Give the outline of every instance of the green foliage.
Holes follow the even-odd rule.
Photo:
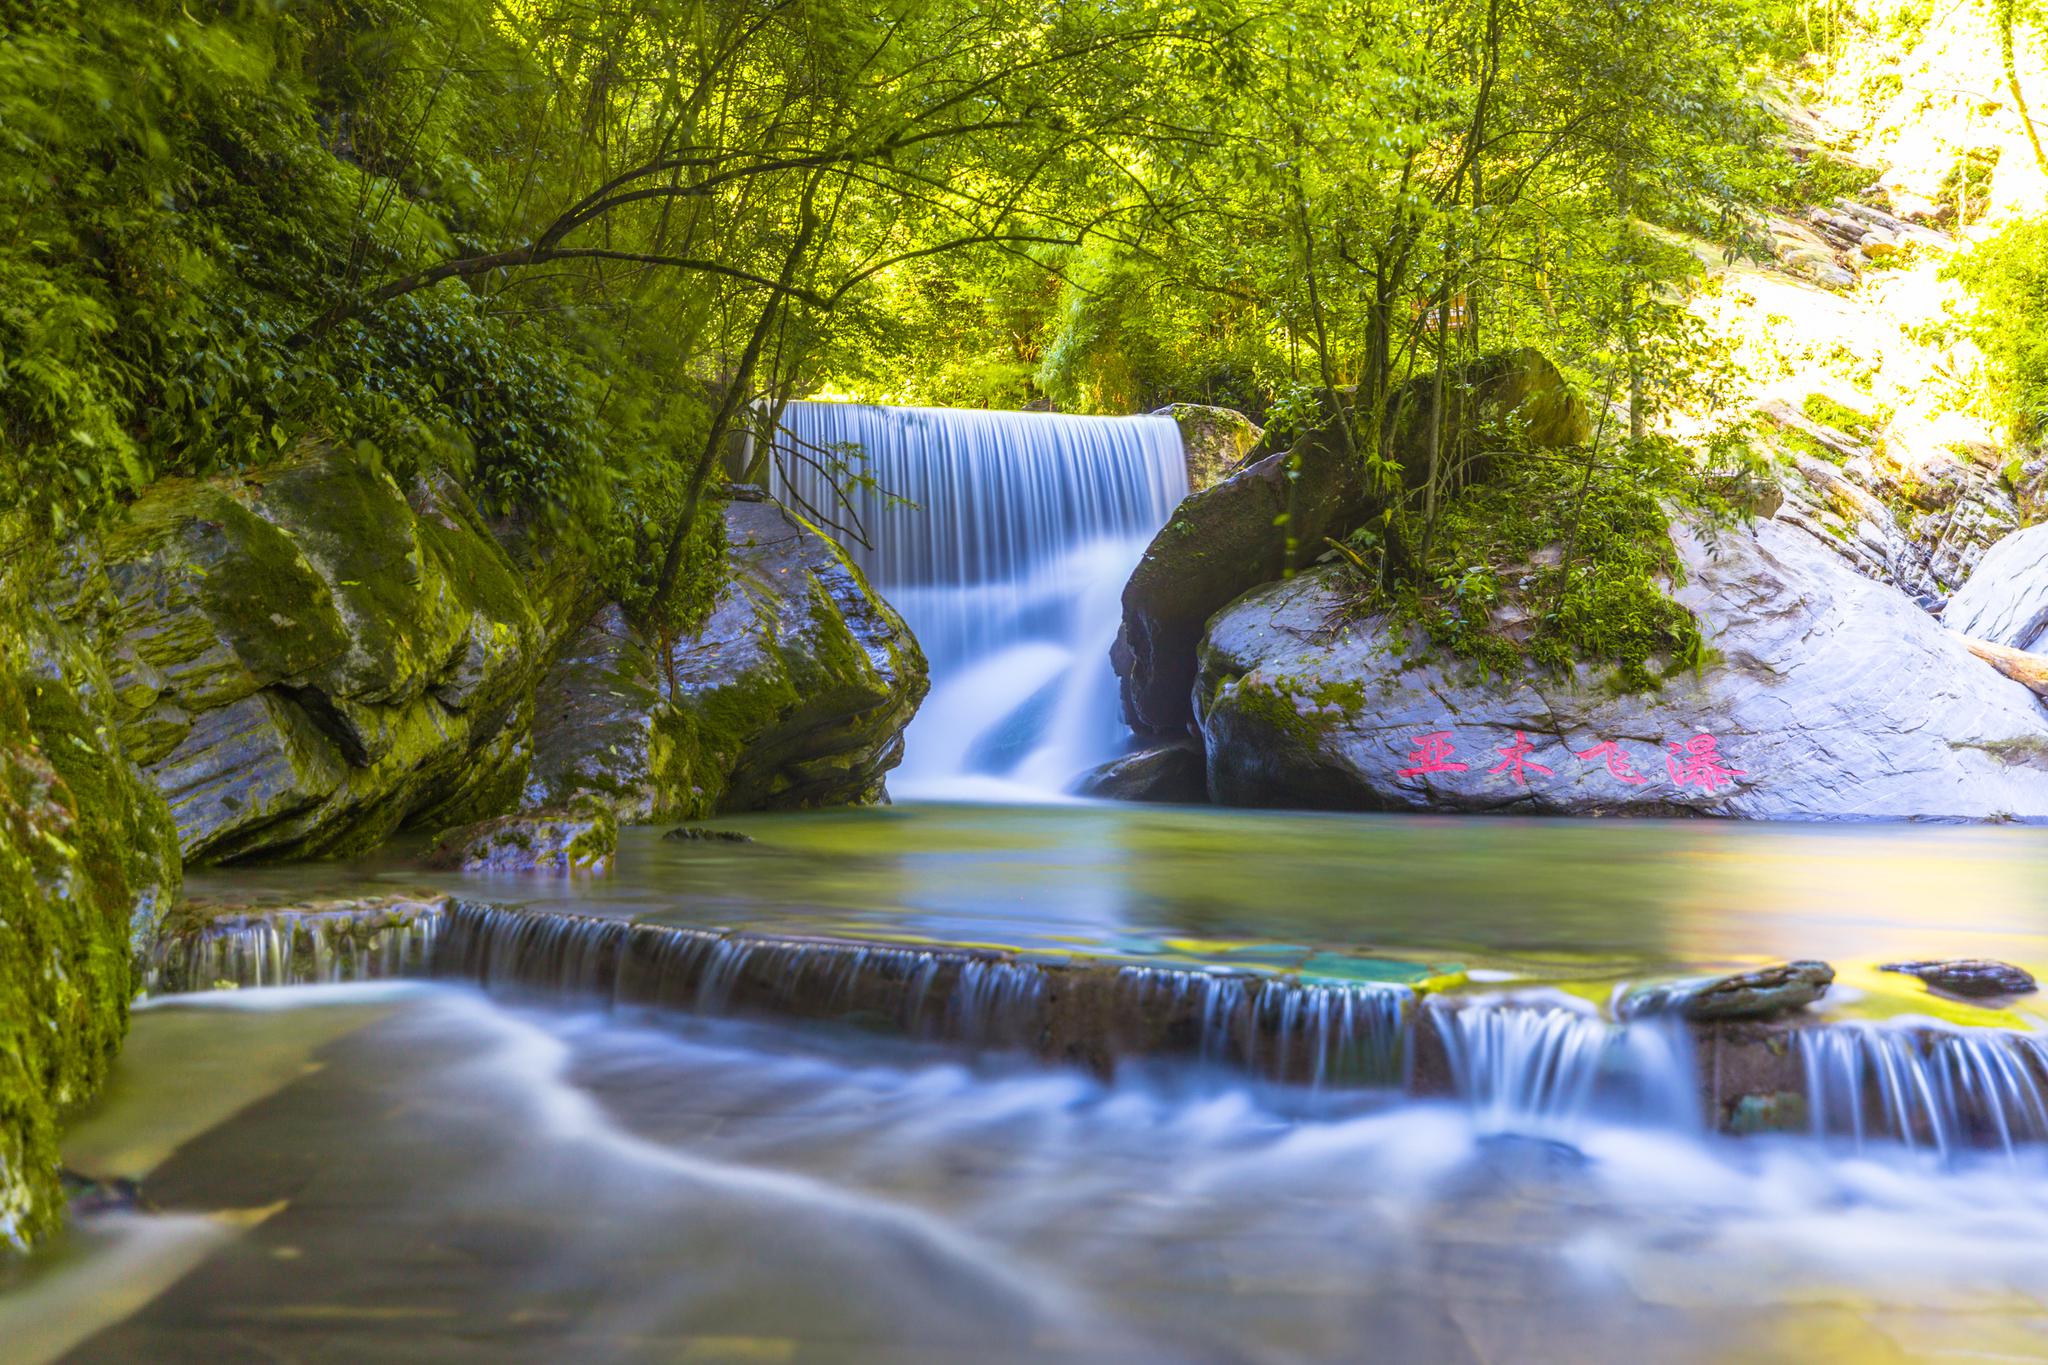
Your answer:
[[[2017,438],[2030,441],[2048,434],[2048,219],[2018,220],[1956,257],[1945,273],[1968,288],[1977,304],[1967,329],[1984,353],[1992,385],[1992,402]]]
[[[562,328],[513,319],[470,292],[437,291],[362,314],[319,344],[307,344],[306,326],[365,275],[441,255],[475,227],[486,205],[474,157],[515,124],[524,59],[494,33],[481,7],[452,0],[322,0],[300,5],[212,3],[115,5],[58,0],[29,7],[0,49],[0,480],[0,503],[18,510],[22,529],[61,529],[163,473],[203,474],[266,462],[307,431],[366,446],[395,468],[448,463],[468,469],[486,506],[601,508],[603,430]]]
[[[1421,581],[1400,576],[1359,598],[1359,611],[1389,610],[1421,627],[1431,643],[1495,676],[1510,677],[1530,665],[1565,673],[1578,663],[1608,669],[1610,684],[1623,691],[1650,690],[1673,672],[1699,665],[1705,649],[1696,619],[1668,595],[1683,574],[1669,540],[1666,499],[1699,506],[1706,501],[1690,454],[1654,437],[1633,448],[1618,442],[1593,459],[1592,451],[1531,453],[1504,458],[1494,479],[1462,489],[1443,510],[1436,531],[1438,569]],[[1414,512],[1393,517],[1393,532],[1410,544],[1420,537]]]
[[[1872,415],[1861,412],[1842,403],[1823,393],[1815,392],[1804,397],[1801,406],[1806,416],[1818,424],[1828,426],[1866,442],[1877,437],[1882,422]]]

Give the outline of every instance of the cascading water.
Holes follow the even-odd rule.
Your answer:
[[[1964,1145],[2006,1150],[2048,1141],[2048,1047],[2037,1037],[1992,1030],[1967,1032],[1851,1023],[1801,1031],[1798,1040],[1812,1125],[1816,1134],[1844,1138],[1859,1146],[1870,1140],[1894,1141],[1948,1155]]]
[[[1108,657],[1119,619],[1121,590],[1144,548],[1187,491],[1180,435],[1172,420],[797,402],[785,408],[770,478],[775,495],[834,532],[876,589],[904,616],[927,654],[934,688],[906,736],[905,759],[890,783],[899,794],[919,796],[1042,796],[1057,793],[1084,770],[1116,755],[1124,741]]]

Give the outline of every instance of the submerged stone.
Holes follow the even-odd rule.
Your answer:
[[[1804,1132],[1810,1127],[1811,1119],[1805,1095],[1795,1091],[1780,1091],[1764,1094],[1746,1094],[1736,1097],[1727,1108],[1723,1130],[1736,1135]]]
[[[603,871],[617,851],[618,823],[610,808],[591,802],[583,809],[571,812],[540,812],[500,817],[445,834],[425,858],[428,866],[472,872],[552,872]]]
[[[1073,789],[1079,795],[1115,800],[1170,804],[1198,804],[1207,802],[1205,758],[1199,745],[1190,741],[1148,747],[1106,763],[1084,775]]]
[[[754,843],[752,836],[736,831],[714,829],[699,827],[680,826],[669,830],[662,836],[664,840],[682,842],[709,842]]]
[[[1673,1013],[1694,1022],[1761,1019],[1804,1007],[1823,996],[1835,977],[1834,969],[1824,962],[1803,959],[1711,980],[1668,983],[1646,988],[1625,998],[1617,1011],[1624,1019]]]
[[[1880,970],[1913,976],[1935,989],[1954,995],[1969,997],[1985,997],[2032,993],[2038,989],[2036,980],[2030,973],[2014,965],[1993,960],[1973,959],[1889,963],[1881,966]]]

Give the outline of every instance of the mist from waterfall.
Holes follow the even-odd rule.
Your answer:
[[[904,762],[889,782],[898,795],[929,798],[1041,799],[1058,795],[1077,775],[1119,753],[1127,741],[1108,657],[1119,621],[1121,590],[1146,546],[1187,491],[1180,435],[1172,419],[796,402],[786,408],[771,473],[771,492],[835,536],[912,629],[929,658],[932,692],[907,732]]]

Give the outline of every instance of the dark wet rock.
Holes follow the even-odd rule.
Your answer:
[[[618,604],[606,604],[567,645],[538,685],[535,702],[534,753],[524,802],[535,808],[582,794],[604,799],[627,822],[653,820],[664,799],[656,779],[657,719],[662,705],[655,650],[630,626]]]
[[[121,739],[170,802],[187,859],[207,861],[347,852],[369,847],[404,825],[447,822],[511,805],[527,761],[525,715],[545,645],[543,628],[515,570],[458,487],[445,479],[421,479],[408,490],[344,452],[308,442],[277,468],[246,480],[166,480],[152,487],[97,543],[91,611],[101,651],[111,661]]]
[[[76,1216],[121,1212],[129,1213],[154,1211],[144,1197],[140,1181],[125,1177],[99,1177],[83,1174],[67,1168],[59,1171],[59,1180],[71,1213]]]
[[[668,830],[662,836],[664,840],[683,842],[721,842],[745,844],[754,842],[752,836],[736,831],[684,826]]]
[[[1298,441],[1293,451],[1272,454],[1216,485],[1186,498],[1149,546],[1123,592],[1123,619],[1111,659],[1119,675],[1124,719],[1143,735],[1184,734],[1193,716],[1188,696],[1194,680],[1196,649],[1209,616],[1249,588],[1279,578],[1288,566],[1287,534],[1274,525],[1284,514],[1303,545],[1319,546],[1324,536],[1340,535],[1365,514],[1366,499],[1352,460],[1345,457],[1327,432]]]
[[[1626,997],[1616,1012],[1625,1019],[1673,1013],[1693,1022],[1765,1019],[1804,1007],[1823,996],[1836,975],[1826,962],[1801,960],[1709,980],[1666,983],[1645,988]]]
[[[603,871],[617,851],[618,824],[610,808],[594,802],[577,811],[545,812],[503,816],[442,835],[426,858],[428,866],[470,872],[548,872]]]
[[[125,1031],[135,952],[153,940],[160,920],[178,894],[182,875],[173,823],[161,797],[133,766],[117,730],[110,679],[79,633],[36,607],[0,612],[0,1251],[36,1242],[58,1226],[65,1197],[56,1177],[58,1118],[96,1093]]]
[[[1617,696],[1592,669],[1565,678],[1537,672],[1490,683],[1381,618],[1347,621],[1344,571],[1325,567],[1253,591],[1216,616],[1205,638],[1197,697],[1213,801],[1234,805],[1355,809],[1496,810],[1562,814],[1709,814],[1758,819],[2048,818],[2048,718],[2034,694],[1985,667],[1957,638],[1895,590],[1857,574],[1798,527],[1776,520],[1712,533],[1679,523],[1672,535],[1686,578],[1674,595],[1697,615],[1714,657],[1697,673],[1678,672],[1653,693]]]
[[[1933,988],[1953,995],[1969,997],[1989,997],[2032,993],[2038,989],[2036,979],[2022,968],[1994,960],[1959,959],[1892,963],[1883,965],[1880,970],[1914,976]]]
[[[1945,625],[1965,635],[2018,650],[2048,650],[2048,523],[2010,534],[1991,547],[1963,585],[1950,600],[1944,616]]]
[[[1200,492],[1235,473],[1262,437],[1261,430],[1242,414],[1230,408],[1193,404],[1174,404],[1157,410],[1153,415],[1172,418],[1181,431],[1189,492]]]
[[[730,578],[703,630],[677,642],[665,663],[611,606],[598,615],[541,683],[535,762],[527,790],[528,804],[558,804],[581,795],[604,800],[630,820],[693,819],[723,811],[806,808],[881,799],[885,775],[901,758],[902,733],[929,686],[923,656],[907,627],[833,543],[776,502],[735,499],[726,510]]]
[[[1143,735],[1184,735],[1194,720],[1191,698],[1199,642],[1210,617],[1244,593],[1318,557],[1327,538],[1341,538],[1362,522],[1373,504],[1340,428],[1334,424],[1186,499],[1152,542],[1123,592],[1123,621],[1112,653],[1126,721]],[[1452,391],[1457,401],[1444,420],[1445,444],[1455,446],[1463,433],[1499,435],[1519,449],[1537,449],[1583,441],[1587,431],[1584,408],[1548,359],[1526,350],[1476,360]],[[1418,379],[1397,395],[1392,406],[1392,447],[1412,483],[1426,476],[1434,386]],[[1483,477],[1488,461],[1467,461],[1471,477]]]
[[[1080,795],[1124,801],[1170,804],[1197,804],[1207,802],[1206,763],[1199,744],[1183,741],[1149,747],[1121,757],[1095,769],[1081,778],[1073,790]]]

